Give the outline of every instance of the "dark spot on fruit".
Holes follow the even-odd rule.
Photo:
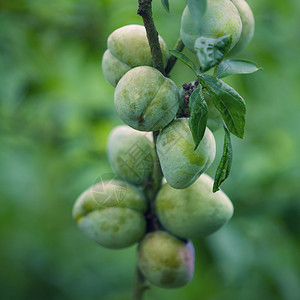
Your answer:
[[[142,122],[143,124],[145,120],[144,119],[141,115],[138,119],[138,121],[141,125]]]
[[[162,273],[162,277],[160,281],[161,284],[164,285],[172,285],[176,279],[176,273],[173,271],[168,270],[164,270]]]

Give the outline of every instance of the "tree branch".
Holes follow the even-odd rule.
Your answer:
[[[142,17],[147,34],[148,41],[150,46],[153,63],[154,68],[158,69],[161,73],[165,75],[165,73],[162,54],[159,42],[158,33],[155,26],[152,15],[152,0],[138,0],[139,6],[137,13],[138,14]]]
[[[162,181],[163,176],[159,160],[157,154],[156,157],[156,161],[155,159],[152,175],[148,185],[144,187],[144,192],[147,200],[149,204],[148,214],[147,215],[148,219],[147,230],[149,231],[158,230],[160,227],[155,211],[155,201],[157,194],[159,191],[161,187]],[[156,154],[157,153],[156,146],[156,142],[159,132],[160,131],[157,131],[153,132],[153,141],[155,149]]]
[[[143,18],[143,22],[146,30],[148,42],[150,47],[153,63],[153,67],[160,71],[164,75],[166,75],[163,62],[163,58],[161,50],[157,31],[153,20],[152,13],[152,0],[138,0],[139,6],[137,13]],[[158,229],[158,222],[155,214],[154,207],[155,199],[157,194],[160,189],[163,175],[162,174],[161,168],[158,158],[154,165],[153,173],[148,183],[144,188],[144,192],[149,204],[147,231],[154,230]],[[137,266],[136,281],[133,299],[136,300],[143,300],[144,291],[149,288],[145,283],[145,278]],[[156,142],[159,131],[155,131],[157,132],[153,132],[153,140],[156,152]]]
[[[143,275],[141,273],[137,265],[136,270],[136,274],[135,287],[133,296],[133,300],[141,300],[143,297],[144,293],[148,288],[149,290],[149,286],[145,285],[145,279]]]
[[[166,66],[165,71],[166,76],[168,76],[173,68],[177,60],[177,58],[173,56],[171,56],[168,61]],[[181,39],[182,38],[179,38],[173,48],[173,49],[179,51],[180,53],[184,49],[184,45]]]

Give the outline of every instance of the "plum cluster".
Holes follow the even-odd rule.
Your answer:
[[[223,191],[212,193],[213,179],[204,173],[214,161],[216,150],[215,140],[212,131],[217,130],[222,122],[219,112],[212,106],[209,95],[204,95],[209,108],[208,126],[200,143],[196,150],[190,129],[188,117],[177,117],[183,105],[185,90],[179,91],[174,82],[152,67],[151,54],[144,25],[128,25],[114,31],[108,38],[108,48],[103,56],[102,67],[106,79],[115,87],[114,102],[117,113],[126,125],[118,126],[111,132],[108,140],[107,151],[110,164],[118,179],[97,183],[82,193],[77,200],[73,209],[73,216],[81,230],[90,238],[104,247],[115,249],[123,248],[138,243],[138,266],[143,275],[152,283],[160,287],[171,288],[184,286],[192,279],[194,268],[194,248],[190,239],[203,238],[219,230],[233,216],[233,205]],[[181,35],[184,44],[193,52],[193,43],[198,36],[218,37],[229,33],[233,38],[231,53],[239,51],[248,44],[253,34],[254,23],[252,13],[245,0],[209,0],[206,15],[198,24],[194,24],[187,7],[182,14]],[[154,205],[150,205],[145,192],[145,187],[153,178],[154,171],[158,164],[161,168],[164,178],[162,185],[156,196]],[[155,213],[159,222],[159,228],[149,228],[147,217],[150,213]],[[167,47],[163,39],[159,37],[164,63],[167,64],[168,54]],[[152,135],[154,131],[159,132],[155,144]]]

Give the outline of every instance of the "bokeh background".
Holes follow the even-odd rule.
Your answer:
[[[106,47],[106,39],[113,30],[128,24],[143,24],[137,13],[137,0],[94,0],[0,0],[0,258],[0,299],[78,299],[121,300],[130,299],[134,280],[136,247],[115,251],[105,249],[98,246],[79,231],[71,217],[72,206],[77,196],[98,179],[111,173],[106,154],[106,142],[110,130],[121,123],[114,109],[113,100],[114,89],[106,82],[101,71],[101,57]],[[222,186],[235,205],[235,214],[231,222],[219,232],[204,240],[195,241],[197,262],[194,279],[188,286],[177,290],[164,290],[152,286],[145,299],[255,300],[300,300],[300,192],[299,126],[300,114],[300,34],[300,2],[296,0],[248,0],[256,16],[256,32],[253,42],[239,57],[256,61],[264,70],[252,75],[236,76],[226,79],[247,101],[247,123],[245,140],[234,139],[234,158],[231,176]],[[181,13],[186,1],[170,0],[171,14],[166,14],[159,0],[153,0],[156,27],[171,49],[178,37]],[[170,76],[178,86],[193,79],[193,73],[178,62]],[[222,149],[222,131],[216,134],[219,159]],[[208,172],[213,175],[216,167],[215,163]]]

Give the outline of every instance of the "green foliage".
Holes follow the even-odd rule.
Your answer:
[[[205,132],[208,114],[208,110],[206,102],[205,102],[201,86],[199,86],[192,94],[190,97],[189,102],[190,114],[189,123],[195,144],[195,150],[196,150],[203,137]]]
[[[200,75],[200,73],[197,67],[191,59],[190,59],[184,54],[176,50],[169,50],[169,53],[173,56],[180,60],[181,61],[193,71],[196,76],[199,75]]]
[[[219,79],[215,77],[207,75],[201,75],[204,77],[199,77],[199,80],[208,91],[215,106],[219,110],[222,115],[224,121],[230,132],[240,138],[244,138],[245,119],[246,107],[245,103],[242,97],[231,87]]]
[[[220,162],[216,171],[214,184],[213,187],[213,192],[214,192],[218,191],[220,186],[225,179],[229,176],[230,171],[232,162],[232,147],[230,134],[227,128],[224,126],[225,135],[224,136],[224,142],[222,158],[221,158]]]
[[[237,74],[249,74],[262,70],[262,68],[257,66],[255,63],[247,60],[237,60],[227,59],[229,60],[224,60],[217,66],[215,74],[216,77],[221,78],[232,75]]]
[[[210,38],[200,37],[196,39],[195,44],[195,50],[199,61],[200,67],[200,72],[205,72],[220,63],[228,51],[230,47],[232,42],[232,37],[229,35],[227,35],[216,39]]]
[[[168,12],[170,11],[169,5],[169,1],[167,0],[161,0],[161,2],[165,10]]]

